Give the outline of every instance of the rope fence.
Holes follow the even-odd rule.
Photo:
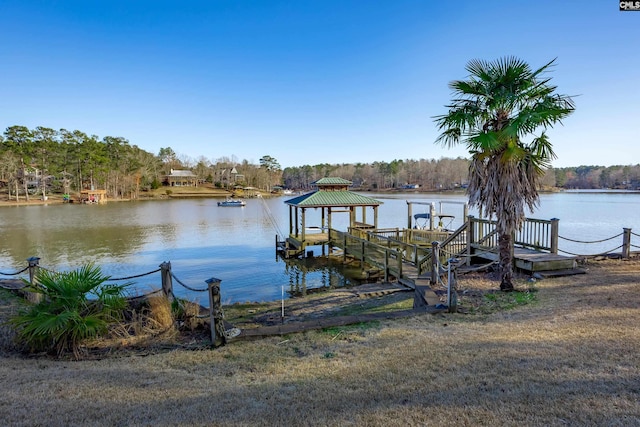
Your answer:
[[[187,285],[180,280],[174,275],[176,274],[171,273],[171,277],[179,284],[185,288],[191,291],[198,292],[205,292],[209,289],[199,289],[191,287]]]
[[[640,237],[640,235],[634,232],[629,228],[623,228],[623,232],[610,237],[596,240],[584,240],[572,239],[564,236],[558,235],[558,239],[561,240],[573,243],[585,245],[599,244],[613,240],[622,237],[622,244],[611,249],[599,251],[595,253],[578,253],[574,250],[570,251],[565,249],[558,248],[558,252],[568,255],[575,256],[581,258],[585,258],[602,256],[606,256],[619,253],[624,258],[630,258],[632,250],[636,250],[640,249],[640,246],[633,244],[632,239],[633,236]]]
[[[210,317],[211,341],[214,347],[226,344],[228,340],[239,335],[241,331],[236,328],[226,329],[224,323],[224,314],[222,308],[220,294],[220,280],[213,278],[205,280],[208,286],[207,288],[197,288],[187,285],[172,272],[170,262],[163,262],[158,269],[139,274],[116,278],[109,278],[108,281],[118,281],[135,279],[160,272],[162,285],[162,289],[153,290],[143,295],[133,296],[131,300],[142,299],[161,292],[172,302],[176,302],[184,308],[181,300],[176,298],[173,293],[173,280],[186,289],[195,292],[209,292],[209,316],[196,315],[197,318]],[[43,302],[41,294],[29,291],[34,286],[38,286],[37,277],[38,268],[56,274],[61,273],[49,270],[39,265],[40,258],[36,257],[27,258],[28,266],[21,270],[10,273],[0,272],[0,276],[15,276],[28,271],[29,280],[8,279],[0,282],[0,287],[15,290],[23,290],[26,298],[33,303],[37,304]],[[30,285],[25,290],[25,282]]]
[[[580,257],[594,257],[607,255],[612,253],[617,250],[622,248],[623,246],[621,245],[617,247],[606,251],[594,254],[579,254],[559,249],[558,251],[566,254],[569,255]]]
[[[19,271],[12,273],[8,273],[0,272],[0,275],[5,276],[15,276],[20,274],[28,270],[29,268],[29,266],[28,266],[23,269]]]
[[[143,277],[152,274],[153,274],[158,272],[162,270],[159,267],[158,269],[148,272],[136,275],[129,276],[127,277],[115,278],[111,278],[108,280],[116,281],[129,280],[131,279]]]
[[[587,244],[598,243],[602,243],[607,241],[612,240],[621,236],[623,236],[623,233],[620,233],[616,235],[611,237],[599,240],[589,241],[584,241],[576,240],[565,237],[559,235],[558,238],[564,240],[576,243]]]

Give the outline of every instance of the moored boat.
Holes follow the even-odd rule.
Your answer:
[[[218,201],[218,206],[229,207],[242,207],[246,205],[246,202],[243,200],[238,200],[226,199],[225,201],[219,202]]]

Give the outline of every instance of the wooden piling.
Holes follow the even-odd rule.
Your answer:
[[[158,266],[161,268],[161,280],[163,293],[167,297],[170,302],[173,302],[174,298],[172,283],[171,264],[170,262],[164,262]]]
[[[436,287],[439,275],[439,247],[440,243],[437,241],[433,241],[432,243],[431,266],[432,266],[431,271],[430,285],[433,287]]]
[[[551,246],[550,252],[554,254],[558,254],[559,231],[559,219],[553,218],[549,221],[551,221],[550,232],[550,248]]]
[[[29,282],[33,288],[36,284],[36,280],[35,278],[37,274],[39,267],[39,263],[40,257],[31,257],[27,259],[28,264]],[[37,304],[42,301],[42,294],[33,292],[26,292],[26,299],[32,303]]]
[[[630,257],[631,249],[631,228],[623,228],[623,236],[622,253],[622,257],[624,258],[628,258]]]
[[[210,327],[211,331],[211,340],[213,347],[218,347],[223,345],[226,343],[225,330],[223,320],[220,292],[220,287],[221,279],[211,278],[204,281],[208,284],[209,300]]]

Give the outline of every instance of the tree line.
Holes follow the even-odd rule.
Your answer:
[[[32,129],[23,126],[10,126],[0,136],[0,184],[11,197],[26,197],[49,193],[71,193],[86,189],[105,189],[110,198],[138,198],[142,192],[161,187],[172,169],[190,169],[201,182],[223,188],[235,186],[251,186],[269,191],[280,186],[287,188],[305,190],[311,189],[314,181],[327,176],[338,176],[351,180],[356,188],[371,190],[399,189],[408,186],[435,191],[456,189],[467,186],[470,162],[467,158],[411,159],[349,164],[319,164],[282,168],[276,159],[268,155],[261,157],[258,164],[232,157],[208,159],[203,156],[196,159],[177,154],[171,147],[161,148],[157,154],[147,152],[120,136],[97,136],[77,130],[55,129],[40,126]],[[583,166],[548,170],[542,181],[544,187],[581,188],[613,188],[640,189],[640,165],[622,166]]]

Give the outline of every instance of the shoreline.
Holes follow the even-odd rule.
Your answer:
[[[211,189],[203,187],[204,191],[197,191],[202,187],[189,187],[187,191],[181,188],[177,189],[174,187],[170,189],[163,188],[155,191],[151,194],[147,193],[137,198],[125,198],[107,199],[107,203],[116,202],[129,202],[163,200],[175,199],[198,198],[218,198],[231,197],[235,193],[225,190]],[[55,194],[47,196],[47,200],[42,200],[42,198],[33,198],[28,201],[24,200],[24,195],[21,200],[17,201],[10,199],[5,194],[0,200],[0,207],[39,206],[65,204],[61,194],[53,193]],[[362,189],[352,189],[351,191],[364,193],[391,194],[455,194],[466,195],[465,191],[457,189],[440,191],[434,190],[422,190],[386,189],[382,190]],[[640,194],[640,190],[596,189],[559,189],[549,190],[539,190],[539,194],[551,194],[562,193],[579,194],[583,193],[590,194]],[[260,192],[261,197],[277,197],[283,195],[276,195],[266,192]],[[66,203],[74,205],[81,205],[84,203]],[[242,193],[237,196],[243,198]],[[169,194],[165,193],[168,191],[172,192]]]

